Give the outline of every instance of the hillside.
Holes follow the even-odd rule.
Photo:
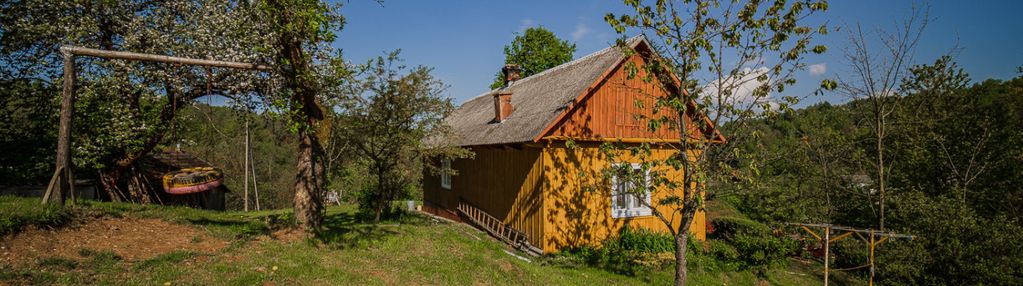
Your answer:
[[[185,208],[88,202],[79,207],[66,209],[40,206],[36,199],[0,197],[0,221],[4,221],[0,273],[0,284],[22,285],[57,284],[140,285],[167,284],[234,285],[314,285],[335,284],[406,285],[606,285],[667,284],[671,282],[671,272],[657,270],[634,276],[621,275],[590,267],[564,263],[558,257],[521,259],[506,252],[506,247],[477,230],[462,224],[451,224],[415,214],[376,225],[363,223],[353,206],[329,207],[325,231],[315,238],[305,238],[281,224],[290,214],[284,211],[243,212],[211,212]],[[820,266],[791,261],[787,269],[771,270],[765,278],[758,278],[750,272],[721,272],[696,269],[690,279],[695,285],[802,285],[818,283],[818,278],[811,273]]]
[[[881,284],[912,285],[935,285],[1020,284],[1023,274],[1016,265],[1023,263],[1023,253],[1017,245],[1023,237],[1023,210],[1019,206],[1023,197],[1023,136],[1020,130],[1023,114],[1023,77],[1005,81],[991,80],[968,84],[964,79],[956,86],[920,90],[898,99],[898,107],[888,119],[892,122],[880,147],[870,121],[870,101],[856,100],[841,104],[822,103],[771,118],[751,122],[759,139],[739,146],[758,165],[747,167],[757,173],[749,186],[734,186],[735,193],[721,192],[721,196],[729,196],[735,206],[755,221],[775,225],[791,222],[821,222],[854,227],[879,229],[918,236],[916,240],[888,243],[877,251],[876,273]],[[869,272],[863,266],[868,259],[862,243],[850,239],[836,244],[835,268],[858,268],[858,276]],[[877,167],[878,149],[888,162],[884,168],[885,185],[889,190],[883,202],[888,211],[881,211]],[[963,72],[951,66],[937,74],[950,78]],[[919,81],[925,82],[930,74],[918,72]],[[940,59],[936,66],[945,67]],[[882,217],[887,224],[878,224]]]

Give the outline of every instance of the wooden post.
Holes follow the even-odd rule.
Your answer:
[[[830,234],[831,229],[830,226],[825,227],[824,242],[825,242],[824,265],[824,285],[827,286],[829,282],[829,262]]]
[[[874,279],[875,275],[875,255],[874,257],[875,249],[875,234],[873,230],[870,230],[869,235],[869,255],[870,275],[869,286],[873,286]]]
[[[243,172],[244,182],[244,211],[249,211],[249,190],[248,186],[249,178],[248,174],[249,168],[249,143],[248,122],[248,118],[246,113],[245,120],[244,156]]]
[[[66,196],[74,191],[74,185],[70,149],[70,134],[72,126],[72,119],[74,111],[74,99],[75,70],[74,55],[68,48],[60,48],[64,58],[64,65],[63,69],[64,77],[60,118],[58,136],[55,172],[49,184],[43,199],[43,203],[53,203],[64,205]]]

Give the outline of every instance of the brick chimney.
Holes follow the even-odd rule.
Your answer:
[[[513,107],[511,103],[512,92],[506,88],[502,88],[496,93],[494,95],[495,121],[498,122],[502,122],[508,118],[511,114],[513,110]]]
[[[511,103],[512,93],[509,87],[512,83],[520,78],[520,74],[521,68],[516,64],[507,64],[501,69],[504,76],[504,87],[498,90],[494,95],[495,122],[502,122],[510,116],[514,109]]]

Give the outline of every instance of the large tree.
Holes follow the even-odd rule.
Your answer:
[[[274,37],[269,46],[275,53],[276,72],[279,77],[280,84],[276,90],[279,107],[285,110],[299,136],[297,172],[294,188],[294,207],[296,223],[305,230],[312,231],[320,227],[323,219],[322,190],[325,178],[321,137],[327,137],[328,126],[320,127],[326,113],[320,105],[323,98],[324,85],[345,74],[345,66],[331,45],[335,37],[335,33],[345,22],[337,11],[337,7],[311,0],[273,0],[263,2],[263,12],[270,24]]]
[[[529,27],[520,35],[516,35],[513,41],[508,45],[504,46],[505,64],[517,64],[521,67],[520,76],[524,78],[562,64],[572,60],[577,46],[559,38],[552,32],[542,27]],[[504,77],[501,72],[497,72],[495,79],[489,88],[494,89],[504,86]]]
[[[446,137],[451,130],[442,121],[454,108],[451,100],[441,95],[445,88],[444,84],[432,75],[430,68],[419,66],[410,68],[402,65],[397,52],[393,52],[386,57],[378,57],[367,64],[367,69],[354,91],[355,95],[343,106],[338,125],[354,154],[366,161],[367,171],[373,182],[360,195],[360,207],[371,212],[375,221],[379,221],[382,215],[389,211],[393,200],[411,199],[424,171],[436,168],[429,159],[436,157],[467,157],[468,151],[457,147],[438,144],[443,140],[431,140]]]
[[[630,65],[625,69],[645,80],[679,84],[662,84],[666,97],[649,96],[655,104],[636,106],[652,110],[653,117],[636,116],[652,131],[664,128],[678,132],[680,140],[659,147],[675,149],[675,155],[665,159],[653,158],[651,144],[641,144],[638,148],[605,143],[604,151],[612,163],[619,159],[624,151],[642,159],[641,167],[649,173],[648,189],[652,192],[665,192],[664,199],[647,204],[646,200],[640,199],[669,230],[674,237],[676,266],[675,285],[685,285],[687,275],[686,248],[690,237],[688,232],[697,211],[703,207],[702,190],[712,185],[713,174],[734,174],[726,163],[739,159],[728,146],[754,138],[744,125],[747,119],[773,114],[799,99],[792,96],[775,99],[768,97],[772,91],[780,93],[795,82],[794,73],[804,68],[803,59],[808,52],[823,53],[827,48],[811,44],[814,35],[827,33],[827,27],[806,25],[806,17],[828,9],[824,1],[659,1],[654,3],[632,0],[625,0],[632,13],[607,15],[604,19],[622,35],[632,29],[649,33],[655,49],[661,56],[650,56],[642,66]],[[709,116],[709,123],[715,126],[730,122],[730,127],[722,130],[728,142],[714,141],[712,136],[693,136],[707,130],[702,116]],[[610,164],[605,176],[638,181],[645,178],[630,178],[635,172],[622,169],[628,164]],[[635,196],[646,196],[644,188],[634,188]],[[626,47],[624,39],[618,43],[630,54],[637,53]],[[682,172],[681,179],[671,175],[667,170]],[[833,87],[833,82],[823,82],[821,87]],[[671,210],[663,213],[659,207]],[[691,122],[683,118],[695,118]]]

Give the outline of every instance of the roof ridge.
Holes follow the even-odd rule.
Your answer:
[[[584,61],[607,53],[618,47],[616,45],[612,45],[582,57],[562,64],[513,82],[512,85],[516,85],[522,82],[529,81],[527,80],[538,78],[553,72],[559,70],[575,65]],[[462,102],[462,104],[472,101],[490,94],[502,88],[497,88],[485,92]],[[625,41],[631,45],[634,44],[640,40],[645,40],[645,36],[642,33]]]

